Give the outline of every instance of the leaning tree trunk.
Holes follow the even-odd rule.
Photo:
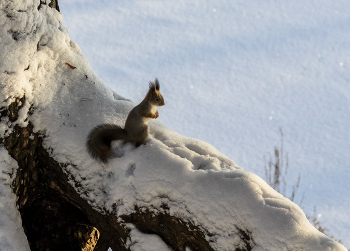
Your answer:
[[[48,152],[42,146],[43,136],[33,132],[33,125],[29,123],[27,127],[22,128],[16,124],[12,133],[4,139],[0,139],[9,153],[17,162],[19,166],[13,184],[13,189],[18,198],[17,205],[22,218],[22,222],[31,250],[106,250],[110,247],[114,250],[127,250],[126,245],[129,232],[125,225],[119,222],[114,213],[103,214],[93,209],[74,189],[68,182],[68,177],[62,170],[62,165],[68,164],[59,163],[49,156]],[[166,213],[169,208],[165,205],[158,214],[153,212],[137,209],[135,214],[121,216],[125,223],[133,223],[140,231],[159,235],[173,250],[184,251],[186,247],[200,251],[213,250],[198,227]],[[25,101],[25,97],[16,99],[8,108],[2,107],[1,118],[8,117],[11,122],[15,122],[22,105]],[[251,250],[249,235],[242,230],[241,235],[247,242],[247,250]]]

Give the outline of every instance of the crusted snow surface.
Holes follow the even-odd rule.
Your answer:
[[[59,0],[61,10],[64,15],[63,24],[68,28],[71,38],[78,43],[97,75],[116,92],[135,101],[145,93],[139,85],[157,76],[162,82],[162,92],[167,101],[158,120],[180,134],[206,141],[244,168],[264,178],[264,155],[267,162],[275,147],[281,145],[280,127],[283,131],[284,165],[288,154],[288,171],[285,194],[290,196],[300,173],[301,177],[300,185],[294,199],[307,215],[313,216],[315,208],[322,226],[350,249],[350,213],[349,179],[350,175],[350,134],[348,128],[350,124],[350,42],[350,5],[348,0],[306,1],[302,0],[282,1],[240,0],[236,1],[218,0],[197,1],[129,0],[110,1],[76,0]]]
[[[167,246],[162,240],[159,236],[152,234],[146,234],[142,233],[135,227],[131,224],[127,224],[131,231],[130,234],[130,238],[133,242],[127,243],[131,251],[151,251],[158,250],[167,251],[171,251],[172,249]]]
[[[51,156],[60,163],[68,163],[64,170],[71,178],[71,183],[84,198],[95,208],[102,211],[112,211],[112,205],[116,205],[117,216],[134,212],[135,204],[139,207],[156,208],[165,203],[170,209],[170,214],[191,222],[210,233],[206,237],[215,250],[232,250],[243,245],[238,235],[239,230],[249,232],[253,241],[253,251],[264,250],[346,250],[343,246],[316,230],[307,220],[304,213],[298,206],[275,191],[256,175],[245,171],[210,145],[199,140],[185,137],[172,131],[158,121],[150,121],[150,141],[145,145],[135,148],[129,144],[124,145],[114,144],[117,157],[110,160],[108,164],[103,164],[91,158],[86,151],[85,146],[87,135],[94,126],[104,123],[113,123],[123,126],[127,115],[135,103],[118,95],[105,85],[94,73],[77,44],[70,39],[67,31],[62,24],[62,14],[44,4],[38,11],[39,0],[18,1],[1,1],[0,21],[3,28],[0,35],[2,61],[0,65],[0,96],[1,106],[8,105],[16,97],[26,96],[25,102],[16,123],[25,127],[30,121],[34,126],[34,131],[45,134],[44,147],[52,149]],[[8,121],[1,121],[0,132],[2,137],[11,132],[5,130]],[[130,236],[130,244],[143,237],[136,232]],[[139,87],[145,95],[149,83],[139,83]],[[8,227],[0,225],[0,232],[6,231]],[[162,108],[158,109],[162,117]],[[28,111],[34,112],[30,117]]]

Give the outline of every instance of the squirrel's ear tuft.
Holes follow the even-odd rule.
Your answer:
[[[158,79],[156,78],[154,82],[151,82],[150,80],[149,85],[149,90],[152,91],[158,90],[159,92],[160,87]]]
[[[160,90],[160,86],[159,82],[157,78],[155,78],[155,84],[156,90],[160,91],[158,90]]]

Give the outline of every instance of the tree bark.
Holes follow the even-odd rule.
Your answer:
[[[51,1],[48,6],[55,9],[60,12],[59,6],[58,4],[58,0],[51,0]],[[46,4],[46,2],[42,0],[41,0],[39,6],[38,5],[38,10],[40,9],[42,4]]]

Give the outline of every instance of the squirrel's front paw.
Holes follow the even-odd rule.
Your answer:
[[[159,116],[158,111],[157,112],[153,114],[154,113],[149,113],[147,116],[147,118],[151,118],[155,119]]]

